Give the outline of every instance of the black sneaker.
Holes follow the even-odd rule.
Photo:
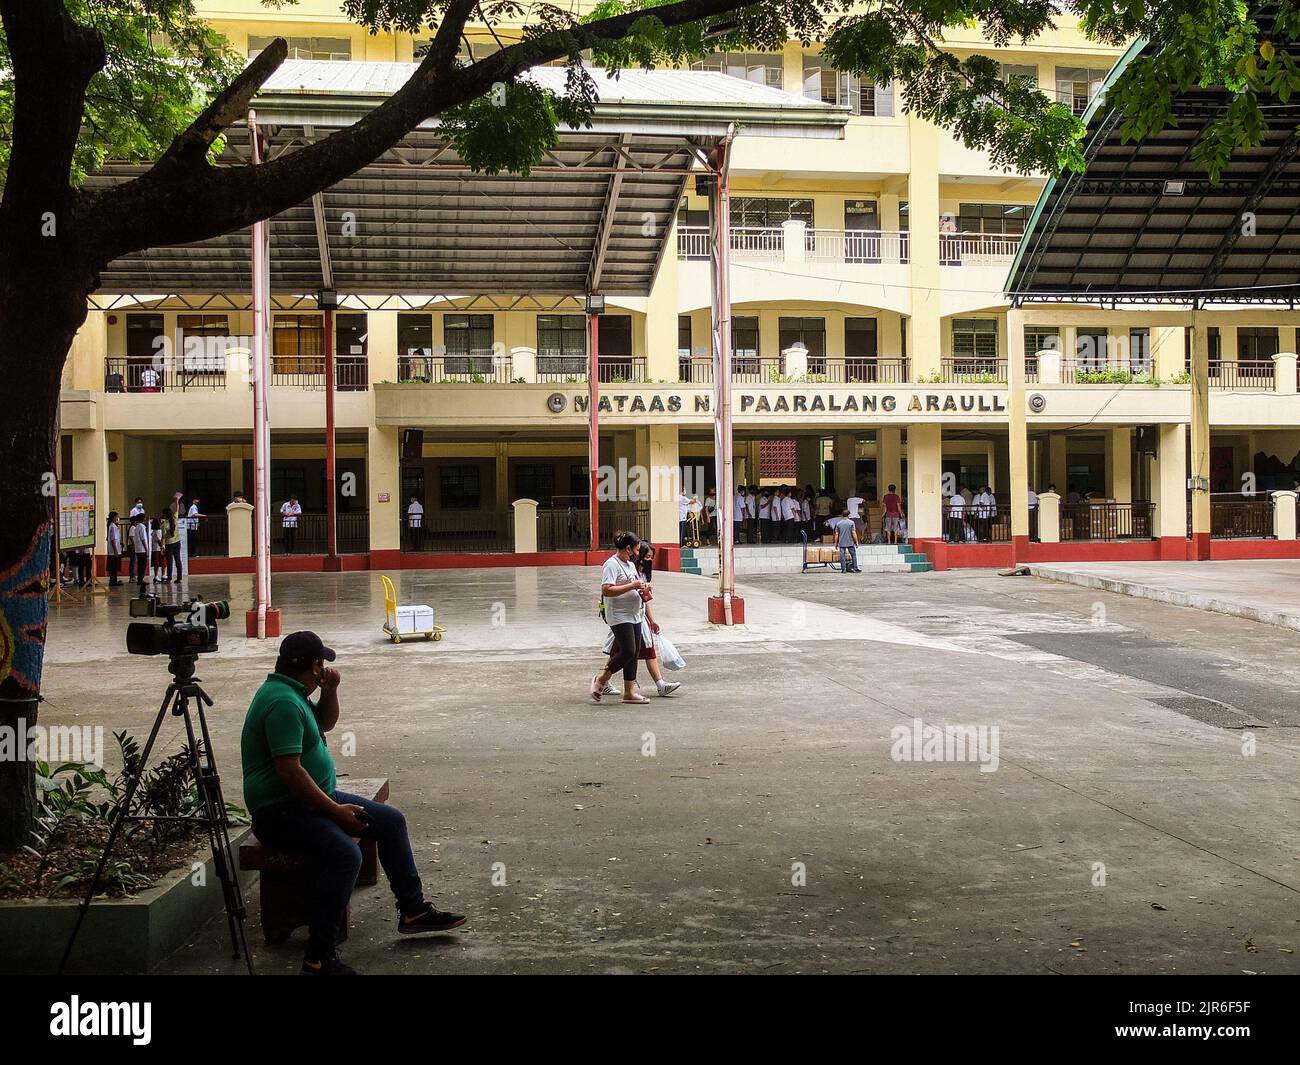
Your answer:
[[[357,971],[344,963],[336,953],[321,961],[313,962],[304,959],[299,975],[357,975]]]
[[[409,935],[447,931],[462,926],[467,920],[466,916],[437,910],[432,904],[426,903],[423,910],[411,916],[402,915],[399,920],[399,933]]]

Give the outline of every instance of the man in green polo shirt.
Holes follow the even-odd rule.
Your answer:
[[[425,900],[402,813],[391,806],[337,790],[334,763],[324,737],[339,721],[339,671],[325,665],[337,657],[313,631],[288,634],[280,643],[276,667],[255,694],[245,720],[241,741],[245,801],[258,839],[272,848],[305,857],[309,867],[309,936],[301,972],[310,975],[346,975],[355,971],[342,963],[336,951],[337,936],[362,861],[357,838],[375,839],[379,858],[398,904],[400,934],[447,931],[465,923],[465,916],[441,911]],[[319,688],[321,697],[313,704],[308,697]]]

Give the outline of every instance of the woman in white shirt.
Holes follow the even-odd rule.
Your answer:
[[[626,703],[643,704],[650,702],[637,691],[636,683],[638,659],[642,637],[641,626],[645,616],[645,600],[643,593],[648,594],[648,585],[638,572],[631,556],[640,542],[634,533],[624,531],[616,534],[614,540],[615,553],[603,564],[601,584],[605,620],[613,633],[614,646],[606,667],[592,679],[590,693],[593,702],[601,702],[605,686],[615,672],[622,670],[624,689],[622,701]]]
[[[120,567],[123,548],[121,533],[118,521],[118,512],[109,513],[106,532],[107,564],[110,587],[116,587],[121,585],[120,574]]]

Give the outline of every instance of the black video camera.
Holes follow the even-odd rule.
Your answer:
[[[162,624],[133,622],[128,625],[126,642],[129,654],[154,655],[166,654],[172,657],[185,657],[218,651],[218,636],[217,621],[230,617],[229,603],[225,601],[207,602],[195,597],[178,604],[163,604],[155,594],[130,600],[130,616],[135,617],[162,617]]]

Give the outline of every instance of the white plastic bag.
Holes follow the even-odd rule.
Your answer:
[[[664,634],[660,633],[655,635],[655,644],[656,654],[664,669],[675,671],[685,668],[686,663],[671,641]]]

